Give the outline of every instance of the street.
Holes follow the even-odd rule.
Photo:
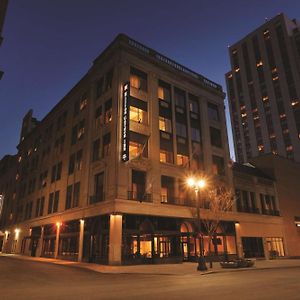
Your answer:
[[[263,270],[252,270],[201,275],[195,271],[195,274],[183,275],[154,275],[132,274],[103,274],[88,270],[79,268],[32,261],[19,260],[6,257],[0,257],[0,299],[97,299],[180,299],[184,298],[195,299],[285,299],[300,299],[300,267]]]

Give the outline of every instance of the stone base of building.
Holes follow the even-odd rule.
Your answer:
[[[8,253],[19,253],[24,255],[62,259],[73,261],[114,265],[159,264],[181,263],[185,261],[195,261],[200,254],[200,236],[197,232],[196,220],[189,219],[127,214],[120,215],[114,214],[73,220],[60,223],[33,227],[28,230],[20,228],[18,238],[13,234],[6,235],[3,239],[2,251]],[[252,258],[272,258],[285,256],[282,238],[265,238],[259,235],[250,237],[241,236],[234,221],[222,221],[217,232],[213,238],[209,238],[202,223],[203,244],[204,252],[207,261],[220,261],[239,257]]]

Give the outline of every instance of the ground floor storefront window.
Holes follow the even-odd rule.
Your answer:
[[[58,257],[62,259],[73,260],[77,260],[78,258],[79,244],[79,220],[74,220],[62,224],[60,230],[59,244],[58,253]]]
[[[147,234],[135,235],[125,234],[123,238],[123,246],[122,257],[124,263],[156,263],[163,262],[163,260],[171,262],[174,260],[174,262],[180,258],[181,258],[181,252],[179,248],[180,243],[180,239],[178,235],[160,236],[157,234]]]
[[[55,244],[56,238],[54,237],[46,237],[44,238],[43,247],[43,256],[48,257],[54,257],[55,248]]]
[[[50,224],[44,226],[44,235],[42,251],[42,256],[47,257],[54,257],[55,252],[56,236],[56,232],[57,228],[56,224]]]
[[[103,216],[98,216],[85,219],[84,237],[83,246],[83,261],[96,263],[107,264],[108,262],[109,238],[109,216],[105,215]]]
[[[123,227],[122,256],[122,264],[129,264],[152,263],[169,263],[182,261],[182,254],[180,246],[180,234],[178,225],[176,219],[166,218],[141,216],[128,215],[124,216]]]
[[[194,261],[200,254],[200,241],[202,237],[203,242],[203,246],[204,256],[209,260],[215,260],[224,259],[237,256],[236,240],[234,226],[233,222],[221,222],[217,232],[210,237],[203,227],[202,225],[202,230],[201,234],[197,233],[196,227],[194,223],[185,221],[186,222],[182,223],[180,228],[181,234],[181,242],[182,248],[183,260],[188,261]]]
[[[282,238],[268,237],[270,238],[266,238],[267,251],[269,252],[269,256],[271,259],[273,258],[286,256],[285,255],[283,244],[283,240]]]

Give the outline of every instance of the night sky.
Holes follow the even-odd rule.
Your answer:
[[[229,69],[228,46],[259,26],[264,23],[265,18],[271,18],[282,11],[290,18],[300,19],[300,0],[254,0],[250,1],[236,0],[161,1],[69,0],[10,0],[3,31],[4,40],[0,49],[0,68],[5,72],[0,84],[0,118],[1,122],[0,139],[0,158],[6,154],[16,154],[22,118],[31,107],[36,118],[42,119],[57,102],[74,86],[90,67],[94,58],[113,40],[118,33],[122,32],[216,82],[221,84],[226,92],[224,75]]]

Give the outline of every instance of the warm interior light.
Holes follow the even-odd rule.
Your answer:
[[[58,227],[60,227],[62,224],[63,223],[57,222],[56,225]]]

